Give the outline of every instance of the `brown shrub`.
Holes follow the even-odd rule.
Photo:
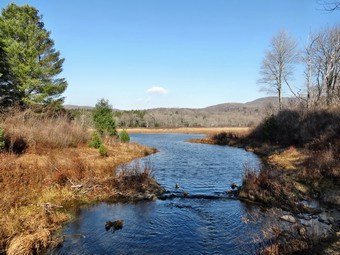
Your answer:
[[[323,136],[326,136],[322,140],[327,140],[332,143],[340,132],[340,109],[333,109],[331,110],[316,110],[306,113],[294,110],[284,110],[275,115],[273,115],[263,121],[246,139],[248,142],[256,144],[262,144],[263,142],[267,142],[284,147],[295,146],[299,146],[301,147]]]
[[[129,190],[133,190],[139,192],[144,192],[147,190],[148,186],[148,182],[151,178],[152,168],[151,163],[146,163],[145,165],[141,165],[137,163],[129,167],[123,167],[119,176],[112,182],[113,188],[123,191]]]
[[[291,210],[296,210],[294,192],[294,186],[290,180],[284,177],[277,171],[267,166],[263,166],[259,171],[254,170],[249,168],[245,170],[242,187],[241,186],[240,195],[243,197],[260,202],[268,206],[277,206],[283,208],[291,208]]]
[[[214,142],[215,144],[222,145],[230,145],[235,142],[235,141],[245,137],[247,133],[245,132],[220,132],[222,133],[215,134],[211,136],[211,138]]]

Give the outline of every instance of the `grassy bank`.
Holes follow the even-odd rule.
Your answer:
[[[192,141],[197,142],[241,147],[261,155],[266,163],[259,172],[246,168],[242,186],[239,190],[239,197],[258,202],[267,207],[277,207],[296,215],[303,213],[315,215],[324,210],[335,210],[339,212],[340,200],[340,108],[323,110],[316,110],[306,113],[298,111],[283,111],[266,119],[249,133],[225,132],[211,135],[205,138]],[[275,254],[290,254],[294,252],[309,254],[310,248],[321,241],[318,237],[302,236],[298,227],[285,236],[279,235],[271,245],[276,248]],[[337,254],[340,249],[339,231],[340,227],[339,216],[331,219],[318,218],[323,221],[332,226],[333,235],[332,244],[327,244],[329,252],[324,254]],[[312,201],[316,200],[323,204],[323,208],[312,208],[301,201]],[[288,244],[296,242],[303,245],[296,250],[288,248]]]
[[[137,158],[156,152],[156,150],[134,143],[122,143],[112,138],[104,141],[107,151],[106,156],[101,156],[97,149],[88,147],[90,136],[87,131],[76,125],[65,116],[49,118],[38,116],[30,111],[12,113],[3,117],[3,121],[0,125],[4,132],[5,147],[0,155],[0,188],[3,194],[0,198],[0,253],[5,252],[9,254],[33,254],[38,253],[50,245],[57,244],[58,240],[52,237],[56,230],[60,229],[62,224],[71,218],[73,210],[82,204],[87,204],[97,201],[110,201],[152,198],[164,190],[151,178],[149,167],[140,167],[130,171],[125,171],[121,174],[116,173],[117,166]]]

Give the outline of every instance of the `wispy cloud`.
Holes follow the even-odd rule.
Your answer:
[[[162,87],[152,87],[145,92],[147,93],[154,93],[163,94],[167,94],[168,92],[169,91]]]

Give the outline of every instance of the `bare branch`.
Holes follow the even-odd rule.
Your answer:
[[[322,0],[324,1],[319,1],[319,4],[323,6],[324,10],[328,12],[332,12],[338,10],[340,10],[340,1],[336,1]]]

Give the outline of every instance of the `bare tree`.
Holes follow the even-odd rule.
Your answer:
[[[318,90],[314,89],[317,88],[313,82],[313,77],[315,68],[313,68],[313,60],[315,44],[317,39],[317,37],[313,36],[309,36],[308,40],[303,51],[301,59],[303,63],[305,63],[306,67],[305,71],[304,71],[306,79],[306,96],[304,97],[300,97],[301,99],[305,101],[307,109],[308,111],[310,107],[310,106],[319,100],[321,93],[319,89]],[[319,91],[319,93],[315,93],[315,91]]]
[[[262,62],[260,73],[262,78],[257,82],[264,85],[261,90],[267,91],[267,92],[278,95],[279,105],[279,110],[282,110],[282,96],[283,86],[285,83],[292,92],[293,92],[290,85],[288,81],[292,75],[293,64],[297,62],[298,58],[297,44],[294,39],[288,36],[287,32],[281,29],[272,39],[270,48],[265,54],[265,56]]]
[[[312,69],[316,80],[315,82],[315,86],[317,89],[318,95],[317,93],[318,102],[322,96],[326,97],[326,102],[328,106],[335,104],[340,98],[337,98],[337,94],[339,87],[340,79],[339,81],[340,71],[340,27],[338,26],[331,29],[326,29],[317,34],[315,34],[313,40],[313,44],[310,50],[311,58]]]

